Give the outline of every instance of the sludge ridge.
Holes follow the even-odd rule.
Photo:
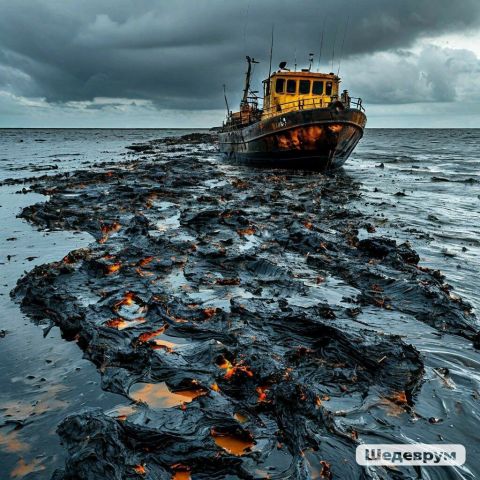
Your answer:
[[[355,322],[360,313],[408,314],[438,330],[479,342],[477,324],[469,306],[453,294],[440,273],[419,266],[419,256],[407,245],[376,235],[369,218],[351,206],[359,187],[343,171],[327,176],[309,173],[252,169],[222,164],[212,150],[210,136],[183,138],[136,146],[134,150],[150,155],[132,162],[43,179],[31,189],[51,195],[49,201],[26,208],[21,215],[42,228],[83,230],[97,239],[88,249],[74,251],[58,262],[37,267],[20,280],[14,293],[32,319],[58,325],[67,339],[76,341],[101,374],[103,389],[125,395],[125,406],[110,412],[88,410],[66,418],[58,429],[69,456],[64,470],[56,472],[54,479],[191,478],[195,479],[316,478],[416,478],[415,470],[363,469],[355,464],[355,447],[365,434],[370,439],[378,433],[347,421],[354,410],[388,425],[388,416],[401,414],[427,426],[429,421],[415,414],[416,393],[423,379],[423,360],[416,349],[397,336],[379,333]],[[370,238],[358,240],[359,228],[370,230]],[[394,439],[401,434],[393,425],[389,433]]]

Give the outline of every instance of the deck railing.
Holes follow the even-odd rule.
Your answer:
[[[331,105],[331,104],[339,101],[338,96],[333,96],[326,100],[320,97],[321,98],[314,98],[297,99],[293,101],[275,105],[263,110],[262,118],[269,118],[292,111],[313,109],[318,108],[325,108]],[[346,108],[355,108],[364,111],[362,104],[362,100],[358,98],[349,97],[348,100],[341,100],[340,103]]]
[[[361,98],[348,97],[348,99],[342,98],[340,99],[336,96],[332,96],[327,100],[320,98],[312,98],[298,99],[280,104],[276,104],[268,108],[262,110],[254,108],[248,112],[243,112],[240,118],[235,122],[225,125],[224,129],[236,129],[250,124],[261,119],[271,118],[277,116],[293,111],[314,109],[317,108],[325,108],[337,102],[345,108],[352,108],[364,111]]]

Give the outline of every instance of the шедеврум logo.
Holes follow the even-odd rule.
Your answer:
[[[415,444],[367,444],[359,445],[356,450],[356,461],[359,465],[366,466],[454,466],[464,465],[466,458],[466,451],[464,446],[460,444],[428,444],[419,443]]]

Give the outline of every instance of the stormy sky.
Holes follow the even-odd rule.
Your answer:
[[[341,74],[344,88],[365,101],[370,127],[480,127],[480,0],[474,0],[91,0],[0,0],[0,127],[208,127],[219,124],[224,116],[223,83],[227,88],[230,104],[238,103],[243,81],[246,53],[260,60],[254,71],[257,89],[268,72],[271,29],[274,24],[274,66],[284,59],[292,68],[296,57],[299,68],[307,66],[308,53],[315,52],[314,69]]]

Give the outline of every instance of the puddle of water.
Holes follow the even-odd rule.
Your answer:
[[[218,187],[221,187],[226,185],[229,183],[225,180],[213,179],[209,180],[207,180],[202,183],[208,188],[211,189]]]
[[[205,390],[201,389],[184,390],[175,392],[170,391],[165,382],[159,383],[138,383],[133,385],[129,391],[129,396],[136,401],[141,401],[147,404],[152,408],[168,408],[181,405],[190,402],[196,398],[207,393]]]
[[[162,349],[169,351],[174,351],[185,346],[190,346],[192,343],[191,339],[179,337],[174,337],[169,335],[165,333],[163,333],[154,339],[155,348]]]
[[[250,233],[242,235],[242,243],[237,244],[237,248],[238,248],[240,252],[244,253],[248,251],[252,250],[258,247],[262,244],[262,240],[257,236],[252,233]]]
[[[255,444],[251,436],[247,435],[241,437],[230,433],[224,433],[217,431],[219,430],[212,429],[211,434],[216,444],[230,454],[237,456],[241,456],[247,453]]]
[[[184,273],[183,268],[174,268],[171,272],[162,279],[162,283],[166,283],[168,286],[177,291],[181,289],[185,289],[190,288],[189,282]]]
[[[117,302],[113,306],[113,310],[118,316],[131,321],[137,321],[144,316],[147,310],[146,306],[141,303],[137,297],[134,292],[126,292],[123,298]]]
[[[116,318],[109,320],[105,323],[106,326],[120,330],[126,329],[129,328],[134,327],[145,322],[146,321],[144,317],[139,317],[132,320],[126,320],[122,318]]]
[[[187,471],[176,471],[173,476],[172,479],[173,480],[191,480],[191,476],[189,472]]]
[[[180,213],[177,213],[169,217],[167,217],[156,222],[156,226],[158,231],[161,232],[165,232],[168,230],[178,229],[180,226]]]

